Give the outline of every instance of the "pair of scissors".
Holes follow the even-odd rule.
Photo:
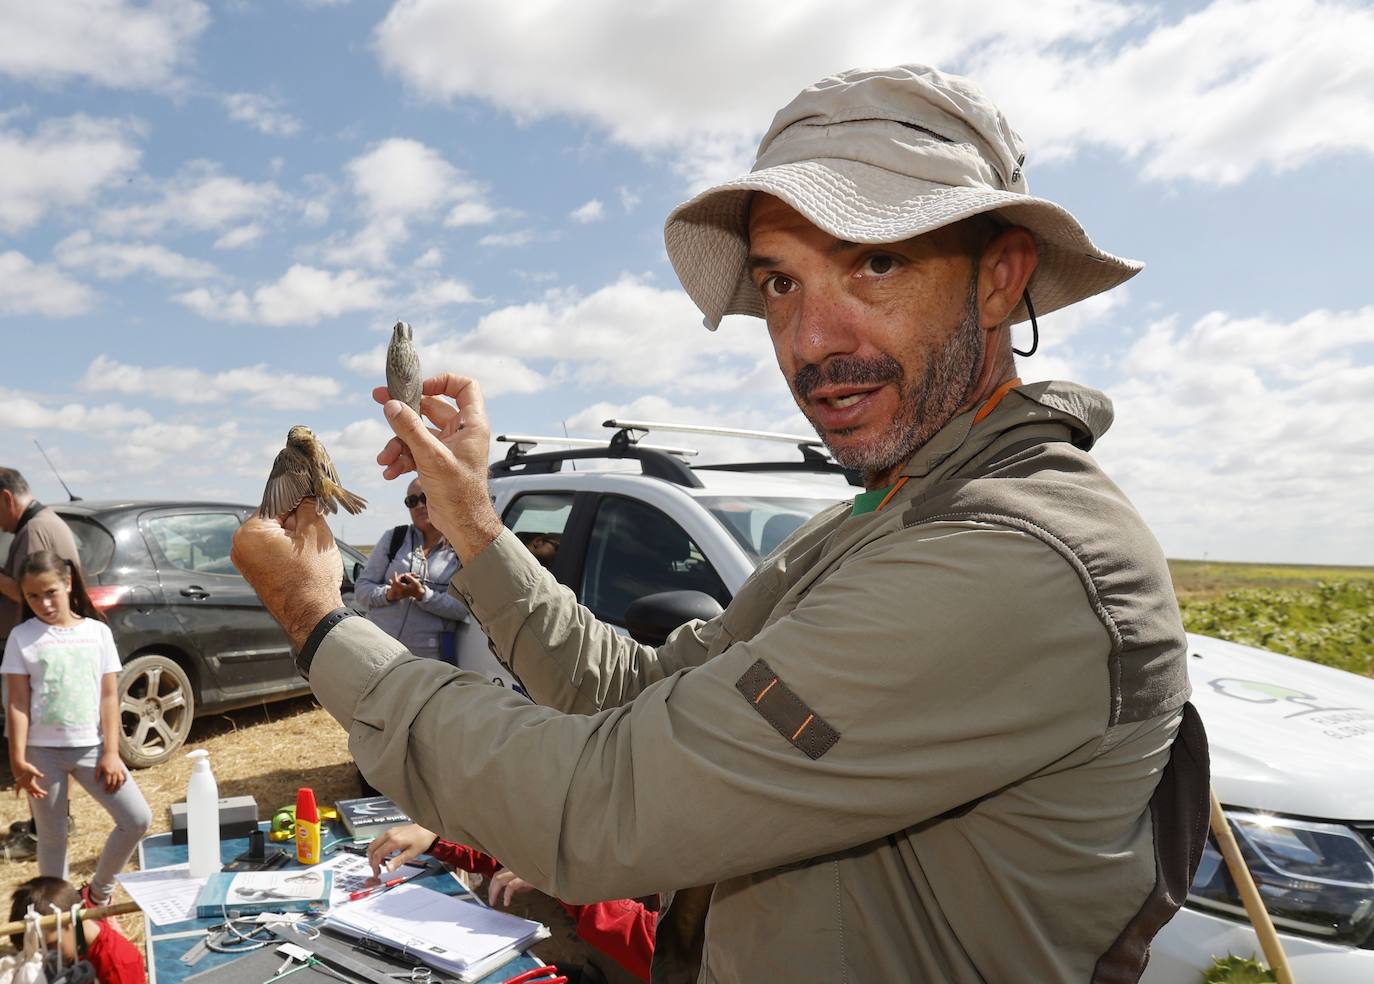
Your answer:
[[[567,984],[568,978],[560,973],[554,963],[528,970],[506,980],[501,984]]]

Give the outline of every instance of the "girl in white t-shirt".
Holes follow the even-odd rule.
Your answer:
[[[118,676],[121,666],[111,632],[87,593],[79,570],[52,551],[37,551],[28,557],[18,572],[24,620],[10,632],[0,668],[8,687],[7,715],[11,766],[17,787],[29,794],[38,835],[37,857],[40,874],[67,879],[67,806],[70,779],[74,778],[108,811],[116,823],[83,895],[90,905],[106,904],[114,891],[114,876],[125,866],[152,821],[148,805],[119,756]]]

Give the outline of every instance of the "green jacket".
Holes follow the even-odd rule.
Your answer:
[[[853,516],[845,505],[820,514],[762,563],[719,618],[682,627],[656,650],[616,634],[577,603],[506,531],[451,584],[541,707],[465,673],[412,657],[363,619],[346,619],[324,636],[310,680],[323,705],[346,727],[360,769],[425,825],[492,854],[539,888],[572,902],[676,891],[656,936],[654,981],[1134,981],[1150,939],[1183,898],[1206,831],[1206,745],[1189,705],[1183,632],[1163,555],[1136,512],[1084,451],[1110,422],[1110,405],[1099,393],[1067,384],[1039,384],[1014,390],[982,421],[972,411],[950,422],[906,466],[907,482],[884,510]]]

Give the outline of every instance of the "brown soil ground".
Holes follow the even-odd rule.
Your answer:
[[[278,806],[294,803],[298,786],[311,785],[322,804],[358,795],[358,778],[347,749],[346,733],[310,696],[203,718],[194,724],[184,751],[200,748],[208,749],[221,796],[250,795],[257,801],[260,819],[267,819]],[[77,789],[71,797],[71,813],[78,827],[69,842],[69,880],[78,887],[89,879],[111,824],[108,816],[84,790]],[[154,833],[169,830],[169,805],[183,800],[191,767],[180,753],[164,764],[132,773],[152,809]],[[11,820],[28,818],[27,805],[16,797],[6,754],[0,760],[0,836],[7,832]],[[36,862],[0,862],[0,922],[7,920],[13,887],[38,874]],[[142,917],[131,915],[120,918],[126,934],[137,943],[143,942]],[[120,888],[115,901],[128,900]]]

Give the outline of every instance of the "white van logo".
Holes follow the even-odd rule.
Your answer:
[[[1323,706],[1315,695],[1281,685],[1237,678],[1218,678],[1208,682],[1210,687],[1224,696],[1256,704],[1286,704],[1296,708],[1290,713],[1283,714],[1283,718],[1306,718],[1305,722],[1321,729],[1329,738],[1342,739],[1374,733],[1374,713],[1360,708],[1345,706]]]

